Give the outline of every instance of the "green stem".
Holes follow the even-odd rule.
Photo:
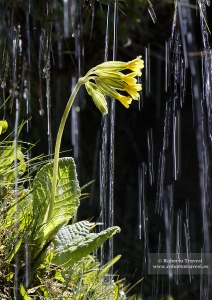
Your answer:
[[[60,125],[58,130],[55,148],[54,159],[53,176],[52,183],[52,187],[50,201],[48,216],[48,220],[50,220],[52,216],[54,205],[56,190],[58,171],[59,155],[61,142],[62,136],[67,118],[72,105],[77,93],[81,85],[85,83],[87,80],[86,76],[84,77],[79,79],[77,84],[74,89],[69,99],[63,114]]]

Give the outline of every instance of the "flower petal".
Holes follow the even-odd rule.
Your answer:
[[[135,84],[133,85],[125,85],[125,89],[128,93],[133,99],[139,99],[139,95],[138,91],[142,90],[142,88],[141,84]]]
[[[114,72],[126,69],[126,64],[125,62],[117,61],[109,61],[105,62],[96,66],[97,70],[103,70],[107,71],[106,70],[110,72]]]
[[[118,100],[127,108],[129,108],[129,103],[130,105],[133,99],[129,96],[125,96],[120,94],[109,85],[106,84],[105,81],[97,80],[98,82],[98,87],[102,92],[110,97]]]
[[[108,78],[104,78],[104,80],[100,79],[102,78],[96,77],[95,80],[97,85],[101,85],[102,82],[105,82],[103,83],[107,85],[105,86],[110,86],[117,89],[122,90],[126,89],[125,88],[125,84],[126,85],[123,81],[119,80],[115,80]],[[107,91],[107,88],[106,89]]]
[[[130,105],[133,99],[131,97],[127,96],[123,96],[119,94],[119,98],[116,98],[127,108],[129,108],[129,103]]]
[[[144,63],[142,59],[141,60],[141,56],[138,56],[137,58],[133,60],[128,62],[127,64],[127,68],[137,73],[135,74],[139,76],[141,75],[141,73],[140,69],[144,68]]]
[[[131,72],[131,73],[124,75],[121,76],[121,80],[122,80],[127,83],[127,84],[132,85],[137,83],[137,79],[133,77],[135,77],[137,75],[136,72]]]
[[[90,82],[86,82],[85,85],[86,89],[88,93],[92,98],[94,102],[97,107],[101,112],[104,115],[108,113],[107,103],[103,93],[99,90],[95,84]]]

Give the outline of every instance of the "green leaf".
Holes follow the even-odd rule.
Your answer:
[[[10,182],[14,180],[15,176],[13,161],[14,163],[14,143],[11,144],[13,145],[8,146],[5,148],[2,149],[4,150],[0,152],[0,162],[1,160],[0,171],[1,181],[4,181],[4,186],[5,184],[5,182],[8,181]],[[17,149],[17,158],[19,162],[18,165],[18,175],[21,176],[26,170],[26,164],[24,160],[24,156],[21,150],[21,146],[18,146]]]
[[[8,128],[8,124],[7,121],[3,120],[1,120],[0,123],[0,134],[4,133]]]
[[[68,225],[61,228],[55,237],[54,241],[53,242],[55,248],[63,247],[65,245],[70,243],[74,240],[80,238],[86,237],[90,232],[90,228],[91,224],[87,221],[82,221],[72,225]]]
[[[58,265],[64,265],[64,267],[69,267],[98,248],[109,238],[114,234],[120,231],[120,227],[112,227],[105,230],[99,233],[90,233],[85,236],[77,237],[71,240],[71,241],[65,238],[61,238],[63,235],[64,226],[59,232],[52,244],[55,248],[54,252],[54,256],[51,263]]]
[[[82,191],[92,184],[93,182],[94,184],[95,180],[93,180],[89,182],[88,183],[81,187],[81,191]]]
[[[28,296],[26,291],[23,285],[24,284],[20,284],[20,292],[23,297],[24,300],[32,300],[32,298]]]
[[[13,249],[11,254],[10,255],[8,259],[9,262],[11,262],[11,261],[19,249],[22,243],[22,240],[21,237],[15,245],[14,249]]]
[[[77,179],[76,168],[73,158],[62,158],[59,160],[58,173],[58,180],[57,184],[56,193],[52,217],[47,223],[47,220],[52,186],[53,168],[53,161],[44,166],[36,175],[33,182],[33,190],[32,194],[33,200],[33,215],[35,219],[39,240],[37,241],[37,245],[41,244],[41,246],[53,236],[57,233],[57,231],[73,217],[79,205],[80,189],[79,184]]]
[[[54,278],[57,280],[61,282],[65,282],[65,280],[62,275],[61,272],[61,270],[56,270]]]
[[[98,275],[101,279],[101,277],[105,276],[108,271],[121,257],[121,255],[119,255],[113,258],[113,259],[103,266],[103,268],[99,273]]]

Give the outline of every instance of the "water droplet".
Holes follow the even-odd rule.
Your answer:
[[[1,87],[3,90],[6,86],[6,82],[4,81],[2,81],[1,86]]]
[[[76,106],[75,110],[76,112],[80,112],[80,107],[78,106]]]
[[[39,113],[42,117],[44,115],[44,111],[42,107],[39,111]]]
[[[73,31],[72,36],[74,39],[75,37],[75,33]]]
[[[23,98],[25,99],[29,98],[27,97],[28,93],[28,92],[27,88],[24,89]]]

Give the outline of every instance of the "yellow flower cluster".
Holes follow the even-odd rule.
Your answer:
[[[104,114],[108,114],[107,103],[105,97],[107,95],[112,98],[119,100],[126,108],[129,108],[129,104],[131,104],[132,100],[136,100],[139,99],[139,94],[138,92],[142,90],[142,85],[137,83],[137,79],[135,77],[141,75],[141,70],[144,66],[144,62],[139,55],[137,58],[133,60],[128,62],[112,61],[105,62],[97,66],[89,71],[85,77],[85,86],[89,95],[92,97],[94,102],[99,110]],[[118,90],[127,92],[129,96],[123,95],[116,91]],[[122,73],[123,70],[127,70],[132,71],[127,74]]]

